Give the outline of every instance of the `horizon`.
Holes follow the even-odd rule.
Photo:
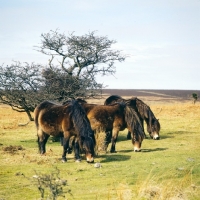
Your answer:
[[[190,90],[200,91],[200,90],[190,89],[123,89],[109,88],[103,88],[103,90],[162,90],[160,91],[164,90],[163,91],[167,90],[174,91],[172,90],[181,91],[192,91]]]

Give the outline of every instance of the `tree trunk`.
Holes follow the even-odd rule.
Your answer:
[[[30,121],[34,121],[34,119],[31,115],[30,111],[26,110],[25,112],[26,112],[28,116]]]

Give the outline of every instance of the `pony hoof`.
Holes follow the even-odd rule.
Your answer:
[[[136,149],[135,148],[134,152],[141,152],[140,148],[139,150],[137,149]]]
[[[94,160],[90,161],[87,161],[88,164],[94,163]]]
[[[117,151],[110,151],[110,153],[117,153]]]
[[[67,159],[66,158],[62,158],[62,163],[68,162],[67,161]]]
[[[76,159],[75,161],[76,163],[80,163],[81,161],[81,159]]]

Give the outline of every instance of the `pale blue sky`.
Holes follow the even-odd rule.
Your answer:
[[[96,0],[11,0],[0,0],[0,63],[10,64],[13,60],[24,62],[47,63],[48,57],[34,50],[34,46],[36,46],[40,43],[41,39],[40,35],[56,29],[67,34],[73,32],[78,35],[82,35],[95,30],[97,35],[106,36],[110,39],[116,40],[117,44],[112,47],[124,51],[122,52],[130,56],[122,63],[116,63],[116,72],[115,76],[98,77],[98,81],[109,87],[106,88],[127,89],[183,89],[200,90],[200,0]]]

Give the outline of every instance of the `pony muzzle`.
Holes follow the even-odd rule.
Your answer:
[[[87,159],[87,163],[94,163],[94,159],[93,158],[91,159]]]
[[[152,133],[150,134],[151,138],[155,140],[159,140],[160,139],[159,135],[155,132],[156,133]]]
[[[89,156],[86,156],[86,161],[89,163],[94,163],[94,159],[93,156],[89,155],[91,156],[87,155]]]
[[[141,143],[137,141],[135,141],[134,144],[134,152],[141,152]]]
[[[158,136],[153,138],[155,140],[159,140],[161,138]]]

